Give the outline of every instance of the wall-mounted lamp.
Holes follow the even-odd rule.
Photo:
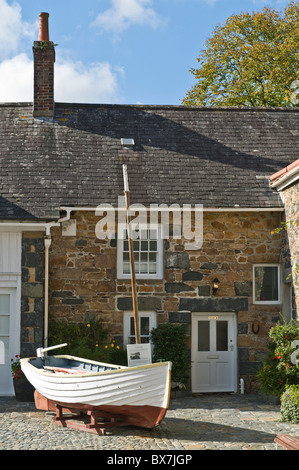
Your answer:
[[[213,295],[217,295],[216,294],[219,287],[220,282],[218,278],[215,278],[212,282],[212,289]]]

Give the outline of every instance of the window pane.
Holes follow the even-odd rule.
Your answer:
[[[219,351],[228,351],[228,322],[226,321],[217,321],[216,324],[216,350]]]
[[[143,337],[141,337],[141,340],[140,338],[142,344],[147,343],[149,343],[149,337],[147,336]]]
[[[0,315],[1,313],[5,314],[9,314],[10,312],[10,295],[8,294],[0,294]]]
[[[260,267],[255,267],[255,301],[278,301],[278,267],[258,266]]]
[[[148,251],[148,242],[146,241],[141,241],[141,251]]]
[[[148,273],[148,264],[147,262],[143,263],[141,261],[140,266],[140,273],[144,274]]]
[[[208,321],[198,321],[198,351],[209,351],[210,349],[210,322]]]
[[[0,315],[0,338],[3,334],[5,336],[9,335],[9,315]]]
[[[150,231],[149,229],[150,235],[150,240],[157,240],[158,238],[157,230],[155,229],[151,229]]]
[[[149,335],[149,318],[147,317],[141,317],[140,320],[140,325],[141,323],[140,330],[140,334],[143,335]]]
[[[150,241],[150,251],[157,251],[157,241]]]
[[[140,238],[143,240],[147,240],[148,238],[148,230],[142,229],[141,232]]]
[[[140,266],[141,270],[141,273],[147,273],[148,271],[148,254],[146,253],[141,253],[140,258],[141,262]]]
[[[147,316],[140,316],[139,318],[140,332],[140,337],[141,343],[149,343],[150,323],[150,318]],[[134,315],[129,318],[130,323],[129,324],[129,336],[128,340],[129,344],[135,344],[135,332],[134,319]]]
[[[134,317],[130,317],[130,335],[133,335],[134,337],[135,333],[134,322]]]
[[[124,262],[123,265],[123,273],[126,274],[130,274],[130,263],[128,262]]]

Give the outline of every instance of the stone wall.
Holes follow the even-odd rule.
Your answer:
[[[198,251],[185,251],[185,240],[164,239],[164,280],[138,281],[139,308],[144,311],[156,310],[158,323],[163,322],[186,323],[190,326],[192,312],[236,312],[238,327],[238,344],[239,372],[240,376],[250,376],[259,363],[261,356],[265,353],[268,339],[268,331],[279,318],[280,306],[252,304],[252,272],[254,263],[279,263],[282,243],[280,235],[271,235],[271,231],[280,225],[280,212],[246,213],[208,213],[204,212],[204,240],[202,248]],[[53,229],[53,239],[50,251],[50,278],[49,311],[50,317],[75,322],[101,318],[112,336],[121,343],[123,339],[123,311],[132,309],[131,290],[130,280],[117,280],[117,253],[116,240],[98,240],[95,235],[95,226],[99,219],[90,212],[76,212],[72,217],[76,222],[77,231],[76,236],[62,236],[59,228]],[[212,296],[211,286],[215,276],[221,281],[216,296]]]
[[[292,278],[294,289],[294,314],[299,320],[299,224],[299,183],[297,181],[280,192],[285,208],[285,218],[287,225],[287,234],[290,253],[291,256]]]
[[[43,346],[43,331],[44,293],[44,246],[43,233],[35,232],[23,232],[22,237],[22,277],[21,300],[21,355],[25,357],[35,355],[37,347]]]

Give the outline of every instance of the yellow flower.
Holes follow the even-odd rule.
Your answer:
[[[118,346],[115,347],[118,349],[120,349],[120,347]]]
[[[105,349],[109,348],[107,347],[109,346],[105,345]]]
[[[112,342],[111,347],[114,347],[114,344]]]
[[[88,329],[90,326],[89,322],[87,325]]]

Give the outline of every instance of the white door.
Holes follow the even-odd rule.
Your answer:
[[[0,288],[0,396],[9,396],[14,395],[13,382],[11,372],[11,359],[14,359],[15,355],[18,354],[19,342],[19,325],[18,323],[19,319],[16,308],[16,289]]]
[[[208,314],[204,314],[194,313],[192,317],[192,393],[209,392],[236,392],[236,335],[235,314],[226,313]]]

